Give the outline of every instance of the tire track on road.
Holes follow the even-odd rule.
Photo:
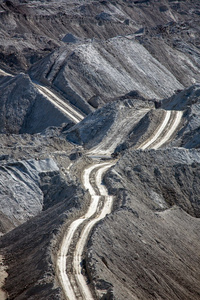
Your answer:
[[[161,125],[160,124],[154,134],[146,141],[141,144],[137,149],[141,149],[144,150],[148,148],[154,149],[158,149],[168,141],[169,141],[172,136],[177,129],[181,121],[181,120],[183,113],[182,111],[171,111],[167,110],[166,112],[165,110],[165,116]]]
[[[66,272],[66,263],[67,257],[69,250],[71,244],[75,233],[79,226],[93,215],[96,213],[100,198],[102,192],[105,193],[105,191],[102,186],[100,189],[101,190],[100,195],[97,195],[94,189],[90,183],[90,175],[93,170],[97,168],[99,169],[96,177],[99,185],[101,184],[102,176],[105,171],[109,168],[115,163],[108,162],[102,163],[97,163],[90,166],[85,169],[83,175],[83,183],[86,190],[88,190],[91,196],[91,200],[90,205],[86,214],[71,223],[63,239],[57,258],[57,264],[56,268],[58,277],[64,292],[66,298],[72,300],[77,299],[75,290],[75,286],[72,287],[69,276]],[[85,240],[87,240],[91,227],[88,222],[85,228],[84,226],[84,236],[81,232],[82,239],[78,241],[80,248],[77,252],[77,258],[79,261],[79,257],[82,256],[82,252],[85,245]],[[80,274],[80,265],[77,268],[78,271],[75,273]],[[74,264],[76,267],[75,257],[74,259]],[[77,280],[81,280],[78,276]],[[103,212],[101,215],[103,219]],[[98,218],[97,222],[101,219]],[[88,235],[85,235],[86,231]],[[80,264],[80,260],[78,264]]]

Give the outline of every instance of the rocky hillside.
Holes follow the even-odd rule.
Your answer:
[[[134,36],[128,36],[126,37],[117,37],[104,41],[98,42],[94,41],[71,47],[67,46],[63,46],[52,54],[42,61],[42,68],[40,63],[33,66],[30,73],[31,77],[35,78],[39,81],[44,82],[48,81],[64,93],[73,100],[73,94],[78,95],[92,105],[95,97],[99,97],[98,101],[103,101],[108,98],[120,96],[129,92],[134,89],[140,91],[142,95],[148,98],[162,98],[169,95],[170,92],[183,88],[183,86],[168,69],[161,64],[139,43],[135,40]],[[199,75],[193,74],[189,69],[188,74],[191,81],[196,79]],[[79,81],[75,80],[79,75]],[[154,74],[153,78],[150,74]]]
[[[182,149],[170,149],[155,151],[135,151],[127,152],[107,174],[105,180],[106,184],[109,188],[110,194],[115,195],[115,212],[106,218],[94,231],[88,245],[89,249],[87,253],[88,272],[100,299],[156,299],[199,299],[200,294],[199,283],[199,230],[200,226],[199,217],[200,211],[198,191],[199,187],[200,155],[199,151],[193,150],[189,151]],[[100,295],[104,294],[107,289],[107,296],[101,298]]]

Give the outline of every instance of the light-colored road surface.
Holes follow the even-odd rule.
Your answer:
[[[149,139],[141,144],[137,149],[141,149],[143,150],[148,148],[157,149],[161,147],[163,145],[168,141],[169,141],[173,134],[175,132],[181,121],[182,116],[183,112],[181,111],[173,111],[167,110],[169,111],[165,111],[165,116],[163,121],[158,127],[153,136],[149,137]]]
[[[174,115],[175,115],[172,123],[168,130],[166,132],[162,139],[157,143],[153,145],[153,149],[157,149],[161,147],[163,145],[168,141],[169,141],[172,136],[178,127],[181,121],[181,120],[183,113],[182,111],[174,111]]]
[[[114,163],[108,162],[102,163],[97,163],[88,167],[84,170],[83,177],[83,183],[86,190],[88,190],[91,196],[91,200],[90,205],[86,214],[78,219],[72,222],[67,231],[64,237],[58,254],[57,263],[57,271],[58,277],[63,288],[64,293],[67,299],[73,300],[77,298],[74,291],[75,282],[72,287],[69,276],[66,272],[66,262],[69,249],[73,239],[74,233],[83,222],[88,219],[96,213],[101,195],[105,195],[105,193],[107,197],[106,190],[101,186],[102,174]],[[90,230],[94,224],[104,217],[106,213],[110,213],[111,208],[107,206],[109,205],[104,205],[101,215],[93,219],[92,223],[87,223],[82,232],[78,243],[74,257],[74,262],[76,273],[76,275],[80,273],[80,265],[82,253],[86,241],[89,234]],[[97,168],[99,170],[97,173],[95,180],[96,180],[96,185],[100,186],[99,195],[97,195],[95,191],[90,182],[90,175],[92,171]],[[84,280],[78,276],[77,276],[78,282]],[[85,285],[88,293],[89,290],[86,284]],[[78,261],[78,267],[76,262]]]
[[[111,161],[109,162],[99,163],[95,163],[87,168],[85,170],[83,176],[83,183],[86,190],[87,188],[91,196],[91,202],[88,211],[86,215],[74,221],[70,226],[65,237],[64,237],[60,252],[58,256],[57,273],[64,291],[66,299],[71,300],[81,299],[88,300],[93,300],[94,298],[86,281],[86,279],[82,273],[82,268],[81,264],[83,257],[83,252],[92,228],[97,222],[111,212],[113,203],[113,197],[108,195],[106,187],[101,183],[103,175],[115,162]],[[182,115],[182,112],[176,111],[165,111],[165,115],[162,122],[158,127],[153,136],[151,137],[138,148],[143,149],[152,148],[156,149],[160,147],[168,141],[176,130],[180,123]],[[76,230],[84,221],[84,225],[81,231],[78,241],[72,254],[74,256],[71,260],[72,268],[72,274],[66,274],[66,258],[70,249],[70,245]],[[95,190],[90,182],[90,175],[92,171],[95,171],[95,185],[99,192],[95,192]],[[100,200],[104,199],[103,209],[98,213],[98,204]],[[107,155],[111,152],[108,148],[107,151],[103,151]],[[95,147],[93,155],[97,154],[97,150]]]
[[[99,221],[104,218],[107,214],[111,213],[112,206],[113,202],[113,197],[108,195],[107,189],[101,184],[103,174],[115,163],[113,162],[103,166],[97,171],[96,176],[96,186],[98,187],[100,195],[105,197],[104,198],[104,205],[100,213],[95,218],[91,220],[87,223],[82,231],[75,250],[74,255],[73,266],[75,271],[75,275],[76,281],[83,298],[84,299],[92,300],[94,298],[93,297],[87,284],[84,277],[81,272],[81,267],[80,263],[82,259],[82,257],[83,251],[85,246],[90,232],[93,226]]]
[[[7,278],[8,274],[6,271],[6,267],[4,265],[4,259],[2,255],[0,255],[0,300],[4,300],[8,299],[8,294],[2,289],[5,283],[5,279]]]
[[[35,84],[36,87],[41,94],[42,94],[52,103],[69,117],[74,123],[78,123],[82,120],[83,120],[85,116],[81,113],[65,102],[54,93],[48,88],[40,85],[39,84]]]
[[[116,162],[112,160],[107,162],[95,163],[89,166],[84,170],[83,177],[83,184],[86,190],[88,190],[91,198],[89,207],[86,214],[72,222],[68,228],[63,238],[57,257],[56,273],[61,285],[66,299],[71,300],[75,300],[79,299],[90,300],[94,299],[85,278],[82,274],[82,268],[81,264],[83,255],[84,248],[86,244],[92,228],[98,221],[102,219],[111,212],[113,203],[113,197],[108,195],[107,189],[102,183],[103,174]],[[139,149],[145,150],[143,149],[152,148],[157,149],[167,142],[173,135],[180,123],[182,115],[182,112],[178,111],[165,111],[165,116],[162,123],[158,127],[153,136],[140,145]],[[80,122],[84,117],[82,114],[63,101],[56,95],[46,87],[37,84],[36,86],[40,92],[52,102],[57,107],[68,115],[68,117],[76,123]],[[118,132],[114,130],[104,143],[96,147],[89,153],[93,155],[108,155],[113,152],[113,149],[119,141]],[[78,241],[72,254],[73,256],[71,262],[71,272],[70,274],[66,272],[66,266],[70,248],[72,245],[75,234],[82,224]],[[95,172],[95,190],[91,183],[91,171]],[[126,122],[125,120],[122,127],[123,135],[127,133]],[[0,75],[7,76],[13,76],[1,70],[0,71]],[[100,200],[103,201],[103,207],[99,212],[99,206]],[[145,113],[145,111],[140,113]]]
[[[3,76],[12,76],[13,78],[13,75],[9,73],[7,73],[7,72],[0,69],[0,75]]]
[[[148,142],[144,142],[144,144],[139,147],[139,148],[143,150],[147,148],[157,140],[164,130],[168,123],[171,115],[171,111],[166,111],[165,117],[162,123],[155,134],[154,134],[153,138],[152,136]]]

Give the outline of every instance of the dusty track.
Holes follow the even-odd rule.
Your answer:
[[[41,94],[42,94],[51,102],[68,116],[73,122],[78,123],[82,120],[84,119],[84,115],[79,112],[76,110],[71,106],[65,102],[49,89],[46,87],[42,86],[38,84],[35,84],[36,87]]]
[[[162,123],[159,125],[155,132],[153,136],[152,136],[139,146],[137,149],[141,149],[143,150],[148,148],[157,149],[161,147],[163,145],[168,141],[169,141],[173,134],[176,130],[180,123],[182,116],[182,111],[171,111],[167,110],[169,111],[165,111],[165,116]]]
[[[93,299],[90,291],[81,273],[81,268],[80,264],[83,251],[86,242],[91,229],[100,219],[104,218],[106,214],[111,212],[112,203],[111,199],[112,197],[107,195],[107,191],[105,187],[101,186],[102,176],[104,172],[114,164],[114,162],[105,162],[103,163],[97,163],[88,167],[84,170],[83,177],[83,183],[86,190],[89,190],[91,197],[91,202],[89,207],[87,213],[78,219],[71,223],[63,239],[60,250],[58,254],[57,263],[57,273],[65,295],[67,299],[74,300],[72,299],[77,299],[75,290],[81,290],[81,294],[88,299]],[[75,232],[78,228],[86,219],[90,220],[93,215],[95,217],[85,225],[82,231],[73,256],[73,266],[74,274],[73,283],[73,287],[72,287],[69,276],[66,272],[66,260],[69,250],[69,248],[72,242]],[[98,187],[99,192],[97,195],[90,182],[90,175],[94,168],[98,170],[95,177],[96,182],[96,186]],[[100,214],[96,215],[97,210],[99,202],[101,196],[104,196],[106,201],[102,210]]]
[[[72,300],[79,299],[92,300],[94,298],[86,281],[85,278],[82,274],[82,269],[81,265],[84,248],[86,244],[92,228],[98,221],[102,219],[111,212],[113,203],[113,197],[108,195],[107,189],[102,184],[102,178],[104,173],[116,162],[112,160],[108,162],[94,163],[85,169],[83,175],[83,184],[85,189],[89,191],[91,198],[90,205],[86,214],[71,223],[66,233],[63,238],[57,257],[56,272],[64,293],[66,299]],[[165,111],[165,116],[162,122],[153,135],[141,145],[137,148],[143,150],[149,148],[157,149],[166,143],[173,135],[180,123],[182,115],[182,112],[176,111]],[[68,115],[68,117],[76,123],[80,122],[84,117],[81,113],[72,108],[46,87],[38,85],[36,85],[37,89],[51,101],[56,106]],[[101,144],[96,147],[89,153],[92,154],[109,155],[113,150],[113,143],[115,144],[119,142],[118,137],[118,131],[114,130],[104,143]],[[66,271],[66,267],[67,257],[74,238],[75,234],[81,227],[79,238],[72,255],[72,270],[69,275]],[[95,190],[91,183],[91,172],[95,170]],[[127,134],[126,121],[125,119],[122,129],[122,135]],[[103,207],[101,211],[98,211],[100,200],[103,200]],[[0,74],[4,76],[12,75],[0,70]],[[142,114],[146,112],[143,110]]]
[[[113,161],[104,163],[95,163],[84,170],[83,179],[83,183],[86,190],[87,188],[91,196],[91,202],[87,213],[83,216],[72,223],[68,229],[61,246],[61,251],[59,252],[57,264],[57,274],[64,291],[66,299],[72,300],[79,299],[92,300],[94,298],[87,283],[85,278],[82,274],[82,269],[81,264],[83,257],[83,252],[92,228],[97,222],[106,216],[106,214],[110,213],[113,205],[113,200],[112,196],[109,196],[106,187],[101,184],[103,175],[115,162]],[[154,136],[151,137],[140,146],[139,149],[143,149],[152,148],[157,149],[167,142],[173,135],[180,123],[182,115],[182,112],[176,111],[165,111],[164,119],[155,132]],[[78,241],[73,251],[72,266],[72,274],[66,274],[65,270],[66,268],[66,257],[68,254],[73,236],[78,228],[83,222],[85,222],[80,234]],[[92,187],[90,175],[92,171],[95,171],[95,181],[96,189]],[[104,200],[104,205],[102,211],[98,214],[98,205],[100,198]],[[105,153],[107,156],[111,151],[109,148],[101,150],[99,146],[100,154]],[[94,155],[98,153],[96,146],[94,150]],[[105,147],[105,143],[101,145]],[[97,188],[98,193],[95,192]],[[110,147],[112,149],[112,143]]]

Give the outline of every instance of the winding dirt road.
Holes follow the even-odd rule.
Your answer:
[[[82,216],[72,222],[68,228],[64,236],[57,256],[56,271],[61,286],[66,299],[73,300],[79,299],[90,300],[94,299],[93,295],[86,281],[86,277],[82,273],[82,262],[84,249],[93,226],[112,211],[113,197],[109,195],[107,189],[102,183],[102,178],[106,171],[116,163],[116,160],[112,160],[105,162],[95,162],[84,170],[83,175],[83,184],[86,190],[88,190],[90,195],[90,204],[86,213]],[[155,131],[153,135],[149,137],[146,141],[141,144],[138,148],[143,150],[149,148],[157,149],[170,140],[180,124],[182,116],[182,112],[178,111],[165,111],[165,115],[162,122]],[[35,85],[38,90],[69,117],[73,122],[78,123],[85,117],[81,113],[66,103],[46,87],[36,84]],[[112,152],[118,142],[118,131],[114,130],[104,143],[99,145],[89,152],[88,154],[109,156]],[[68,257],[70,260],[70,272],[66,271]],[[1,70],[0,71],[0,75],[7,76],[13,76]],[[123,130],[123,134],[126,134],[128,129],[124,126],[122,126]],[[93,172],[95,180],[94,187],[91,182]],[[77,233],[78,231],[78,240],[76,240]],[[142,111],[142,116],[146,111]],[[123,124],[127,124],[126,119]]]
[[[80,293],[84,300],[85,299],[93,299],[90,291],[81,272],[81,266],[82,256],[83,250],[88,238],[91,228],[101,219],[105,217],[105,215],[111,212],[112,204],[112,196],[108,196],[106,188],[101,184],[103,174],[116,162],[114,161],[111,162],[97,163],[90,166],[85,169],[83,175],[83,182],[85,189],[89,191],[91,198],[90,205],[86,214],[71,223],[64,237],[58,254],[57,263],[57,274],[59,278],[61,284],[66,298],[71,300],[76,299]],[[74,235],[79,226],[88,219],[88,221],[85,225],[82,230],[77,244],[73,256],[73,275],[71,279],[66,272],[66,261],[70,246],[73,240]],[[90,176],[93,170],[97,169],[96,170],[95,174],[95,185],[98,190],[98,194],[95,190],[90,182]],[[105,199],[103,208],[98,215],[98,206],[101,196],[104,196]],[[89,219],[93,216],[92,220]],[[72,280],[73,286],[71,283]]]
[[[57,264],[57,274],[64,292],[66,299],[73,300],[80,299],[89,300],[93,300],[94,298],[90,289],[86,281],[86,277],[82,273],[82,264],[84,249],[90,234],[92,227],[101,219],[111,212],[113,203],[113,197],[108,195],[108,192],[106,188],[102,183],[102,177],[108,169],[117,162],[112,160],[108,162],[96,163],[89,166],[84,170],[83,177],[83,184],[85,189],[89,191],[91,198],[90,205],[86,214],[71,223],[63,239],[61,247],[58,255]],[[138,149],[143,149],[152,148],[157,149],[167,142],[172,136],[181,122],[182,112],[176,111],[165,111],[165,115],[162,122],[155,131],[154,135],[144,142]],[[73,237],[74,237],[77,230],[79,230],[79,236],[71,255],[69,251],[72,246]],[[66,272],[66,262],[70,256],[71,272]],[[91,173],[95,173],[95,188],[92,186]],[[102,210],[99,213],[99,203],[102,199],[104,203]],[[105,155],[109,155],[111,149],[107,149]],[[94,154],[97,154],[95,147]]]

